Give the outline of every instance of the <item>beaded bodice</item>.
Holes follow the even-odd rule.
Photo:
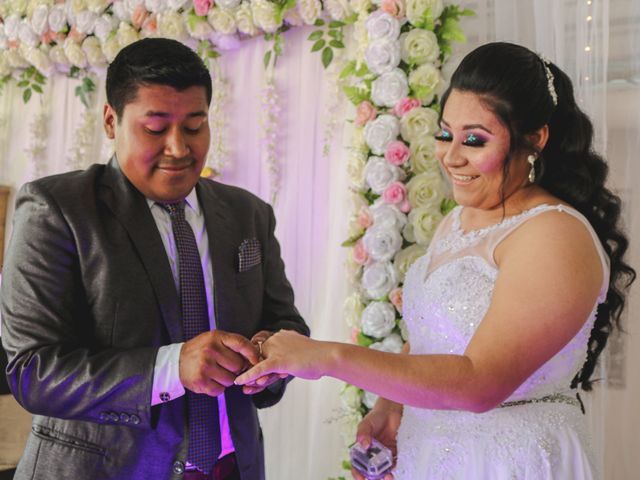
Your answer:
[[[493,258],[494,249],[506,236],[527,220],[542,213],[555,210],[569,214],[581,220],[592,234],[600,253],[605,271],[604,278],[608,280],[608,266],[597,236],[588,223],[577,211],[562,205],[541,205],[486,228],[465,233],[460,227],[461,207],[456,207],[443,222],[432,242],[426,255],[416,261],[407,274],[404,287],[404,317],[408,331],[412,354],[462,354],[489,307],[498,270]],[[509,401],[541,397],[569,391],[571,381],[586,359],[588,338],[595,319],[597,304],[604,300],[608,286],[607,280],[603,280],[600,296],[589,317],[577,335],[559,352],[540,368],[511,395]]]

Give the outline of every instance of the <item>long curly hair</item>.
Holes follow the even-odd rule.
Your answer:
[[[613,328],[620,328],[620,317],[625,305],[625,299],[628,288],[635,279],[637,272],[623,260],[629,242],[620,226],[621,199],[604,186],[609,171],[605,160],[593,150],[593,126],[587,115],[576,104],[572,84],[568,76],[554,64],[546,61],[525,47],[505,42],[496,42],[480,46],[466,56],[453,74],[450,84],[441,101],[442,111],[452,89],[477,93],[508,129],[510,136],[510,149],[503,167],[504,179],[508,176],[510,162],[516,152],[536,151],[540,159],[535,162],[536,176],[535,182],[551,194],[571,205],[586,217],[596,232],[610,261],[610,279],[606,300],[598,306],[597,316],[589,338],[587,360],[570,384],[572,388],[580,387],[587,391],[592,389],[592,376],[599,357]],[[527,140],[527,135],[537,131],[545,125],[549,126],[549,138],[541,153]],[[557,96],[557,105],[552,97],[547,69],[553,74],[553,86]]]

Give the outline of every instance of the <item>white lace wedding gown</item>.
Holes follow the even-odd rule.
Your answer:
[[[589,318],[576,336],[558,353],[533,374],[499,407],[482,414],[461,411],[431,410],[405,406],[401,425],[398,434],[398,460],[394,475],[397,480],[486,479],[576,480],[599,478],[591,450],[585,417],[570,387],[571,381],[586,359],[587,343],[595,317],[597,305],[605,299],[608,286],[609,271],[608,260],[595,233],[585,218],[574,209],[556,205],[542,205],[507,219],[498,224],[477,231],[463,232],[460,226],[461,207],[457,207],[443,221],[426,254],[414,263],[407,274],[404,287],[404,318],[408,328],[411,354],[462,354],[489,306],[498,270],[493,258],[494,249],[506,236],[531,217],[550,211],[556,211],[571,215],[581,220],[591,233],[602,259],[604,278],[600,294]]]

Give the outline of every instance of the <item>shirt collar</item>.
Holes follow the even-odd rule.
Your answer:
[[[194,211],[197,216],[200,212],[199,205],[196,190],[194,187],[189,194],[185,197],[185,201],[188,206]],[[146,198],[147,203],[150,209],[154,204],[159,203],[147,198]]]

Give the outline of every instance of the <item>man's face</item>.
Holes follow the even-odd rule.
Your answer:
[[[137,189],[149,199],[165,203],[183,200],[196,184],[204,164],[209,146],[210,134],[208,119],[208,109],[205,87],[193,86],[181,91],[165,85],[139,86],[135,99],[124,107],[122,117],[118,119],[115,110],[107,103],[104,109],[104,125],[108,137],[115,140],[115,150],[121,170]]]

